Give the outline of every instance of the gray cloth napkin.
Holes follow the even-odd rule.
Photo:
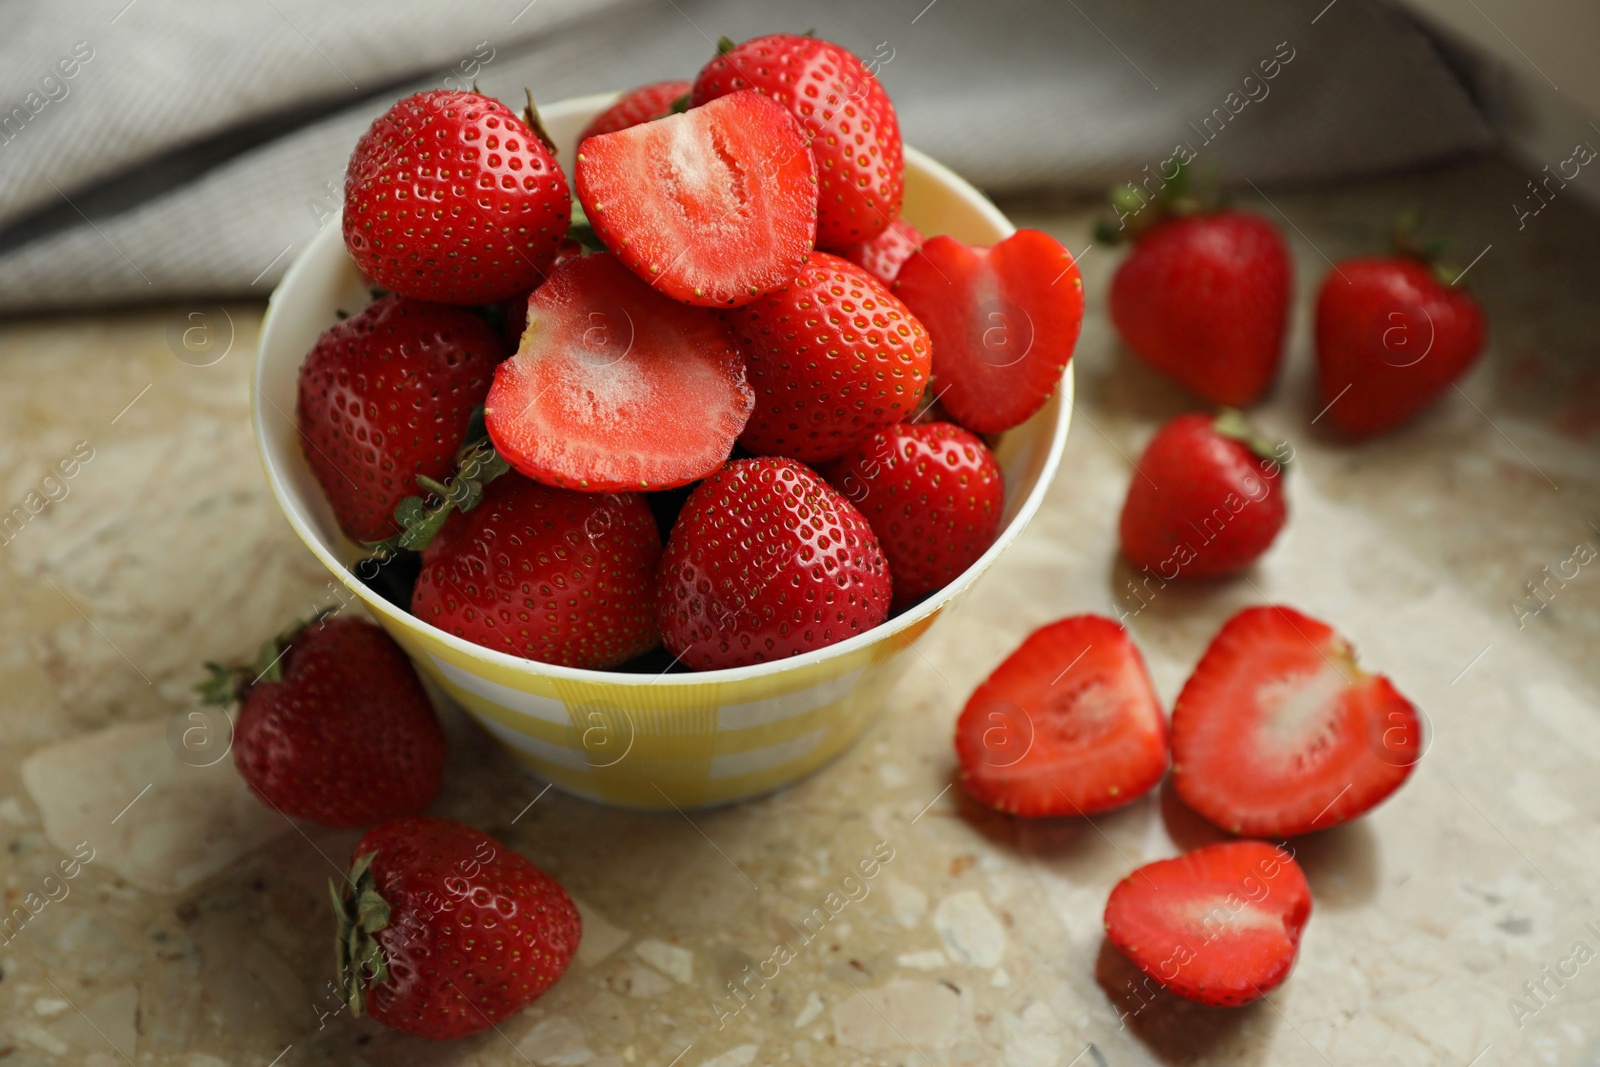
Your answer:
[[[1090,191],[1146,177],[1183,146],[1230,181],[1276,182],[1339,177],[1408,167],[1488,146],[1491,128],[1428,35],[1383,0],[1191,0],[1185,3],[1117,3],[1113,0],[901,0],[841,3],[764,0],[400,0],[327,3],[320,0],[88,0],[64,4],[3,0],[0,47],[0,312],[267,293],[340,199],[344,164],[361,130],[400,95],[433,85],[471,83],[519,108],[525,85],[542,101],[693,74],[713,52],[716,38],[813,29],[871,61],[896,103],[906,139],[992,192],[1048,186]]]

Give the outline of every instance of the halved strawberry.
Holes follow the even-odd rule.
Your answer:
[[[495,449],[516,469],[540,482],[592,492],[670,488],[703,478],[723,465],[754,404],[742,359],[714,312],[681,305],[653,291],[610,255],[597,253],[562,262],[528,301],[528,324],[519,351],[498,367],[484,407],[487,428]]]
[[[1417,711],[1385,677],[1360,671],[1350,644],[1326,624],[1284,607],[1264,606],[1246,609],[1229,620],[1212,641],[1176,702],[1172,723],[1174,787],[1187,805],[1223,829],[1249,836],[1288,836],[1331,827],[1363,814],[1393,793],[1408,777],[1421,753],[1422,733]]]
[[[580,145],[590,137],[625,129],[672,114],[673,103],[690,92],[690,82],[677,80],[652,83],[627,91],[609,108],[595,117],[581,132],[578,139]]]
[[[671,298],[701,306],[739,306],[792,279],[815,244],[817,212],[816,170],[804,130],[783,106],[745,89],[683,113],[589,139],[581,144],[576,167],[576,188],[587,217],[599,239],[635,273]]]
[[[1087,815],[1119,808],[1147,792],[1159,782],[1168,764],[1167,724],[1143,661],[1125,630],[1112,620],[1093,614],[1065,618],[1036,630],[972,693],[957,722],[955,741],[964,786],[979,802],[1022,816]]]
[[[870,240],[851,244],[840,249],[838,255],[862,267],[888,285],[895,281],[904,262],[922,245],[924,238],[914,226],[902,218],[896,218],[879,234]]]
[[[1139,968],[1173,994],[1213,1007],[1237,1007],[1253,1002],[1280,985],[1291,971],[1312,905],[1309,885],[1291,850],[1257,841],[1237,841],[1206,846],[1180,857],[1150,863],[1129,874],[1112,890],[1103,916],[1107,937]]]
[[[1041,408],[1056,388],[1076,344],[1084,308],[1082,282],[1073,256],[1049,235],[1024,228],[993,247],[969,247],[943,234],[930,239],[901,266],[894,290],[929,331],[934,343],[933,389],[956,422],[977,433],[996,433],[1021,423]]]

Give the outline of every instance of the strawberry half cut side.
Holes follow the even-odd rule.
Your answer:
[[[1312,905],[1308,882],[1289,849],[1253,840],[1214,844],[1179,857],[1143,865],[1122,880],[1111,892],[1104,914],[1106,937],[1144,972],[1174,994],[1213,1007],[1236,1007],[1251,1003],[1280,985],[1291,971]]]
[[[1036,630],[973,692],[957,723],[955,742],[964,787],[974,798],[994,808],[1023,816],[1089,815],[1121,807],[1154,788],[1168,768],[1167,725],[1143,661],[1124,628],[1108,618],[1086,615],[1066,618]]]
[[[933,391],[956,422],[976,433],[997,433],[1020,424],[1042,408],[1056,388],[1076,346],[1084,310],[1083,284],[1073,256],[1057,241],[1041,231],[1024,229],[991,247],[969,247],[943,234],[929,239],[900,266],[894,291],[926,327],[933,341]]]
[[[703,478],[722,466],[754,406],[754,394],[746,383],[744,362],[713,312],[681,305],[655,292],[609,254],[591,254],[562,263],[531,297],[521,349],[498,367],[485,404],[486,427],[497,452],[522,474],[550,485],[596,492],[670,488]]]
[[[793,279],[815,242],[817,211],[816,167],[802,128],[783,106],[745,89],[682,113],[586,140],[581,146],[576,165],[576,186],[585,214],[599,239],[635,273],[661,292],[681,302],[708,307],[739,306]]]
[[[1421,754],[1423,735],[1418,713],[1385,676],[1362,672],[1349,643],[1326,624],[1285,607],[1247,608],[1228,621],[1213,640],[1175,703],[1172,725],[1175,789],[1188,806],[1226,831],[1247,836],[1288,836],[1331,827],[1363,814],[1393,793],[1407,779]]]

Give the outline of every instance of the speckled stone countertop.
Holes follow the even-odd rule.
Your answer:
[[[445,709],[453,745],[448,783],[434,810],[481,826],[560,878],[584,909],[584,946],[567,976],[532,1009],[477,1037],[442,1046],[401,1037],[334,1009],[325,880],[340,869],[358,835],[290,823],[247,796],[226,759],[178,758],[200,660],[237,657],[329,596],[325,577],[270,501],[247,426],[248,377],[261,306],[188,307],[0,324],[0,505],[56,497],[0,545],[0,864],[7,906],[41,905],[0,944],[0,1063],[15,1065],[425,1064],[734,1067],[760,1063],[1121,1067],[1154,1064],[1600,1064],[1600,656],[1600,568],[1586,564],[1535,601],[1526,591],[1600,539],[1600,221],[1561,199],[1516,230],[1523,175],[1494,160],[1338,189],[1274,193],[1253,205],[1288,222],[1299,298],[1288,371],[1256,421],[1296,447],[1287,534],[1247,577],[1133,599],[1112,528],[1134,457],[1157,425],[1192,402],[1116,349],[1102,301],[1118,251],[1095,246],[1082,259],[1091,308],[1077,357],[1079,408],[1061,473],[1033,526],[923,646],[929,665],[904,679],[873,729],[837,763],[792,789],[743,806],[682,816],[621,813],[541,790],[456,711]],[[970,688],[1032,627],[1067,613],[1123,611],[1168,702],[1220,622],[1241,605],[1283,601],[1331,621],[1427,712],[1433,744],[1407,788],[1363,821],[1295,841],[1316,899],[1294,976],[1265,1002],[1231,1013],[1129,992],[1133,971],[1103,940],[1099,917],[1108,891],[1131,867],[1219,836],[1163,791],[1100,819],[1017,821],[972,806],[952,784],[951,723]],[[1492,318],[1492,355],[1413,428],[1356,449],[1311,427],[1307,302],[1332,259],[1381,246],[1388,219],[1406,204],[1425,203],[1463,261]],[[1091,243],[1087,206],[1044,198],[1001,205],[1080,250]],[[216,357],[175,359],[176,335],[210,329]],[[793,925],[836,893],[827,923],[808,940]],[[769,974],[748,1004],[728,992],[749,968]],[[875,878],[843,881],[869,855]]]

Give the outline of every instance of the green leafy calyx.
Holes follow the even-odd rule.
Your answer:
[[[338,979],[345,1001],[355,1016],[363,1015],[367,990],[372,984],[388,980],[387,956],[374,935],[389,925],[390,907],[377,890],[375,879],[370,869],[377,852],[359,856],[352,866],[342,887],[334,879],[329,879],[329,889],[337,921],[336,956]]]

